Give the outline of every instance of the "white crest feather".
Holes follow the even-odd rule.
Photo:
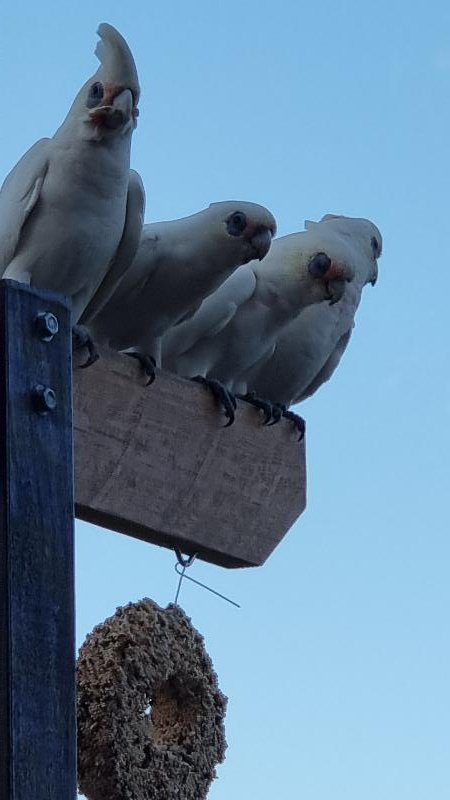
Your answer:
[[[139,82],[136,68],[133,56],[129,47],[123,36],[110,24],[104,22],[99,25],[97,30],[100,40],[97,44],[95,50],[95,54],[101,63],[97,75],[102,77],[102,79],[110,83],[116,83],[130,89],[136,97],[139,95]]]

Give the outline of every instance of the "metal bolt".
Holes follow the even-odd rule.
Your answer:
[[[59,328],[57,317],[52,312],[39,312],[34,319],[36,329],[41,340],[49,343],[58,332]]]
[[[38,413],[43,415],[53,411],[56,407],[57,403],[55,391],[49,387],[47,387],[42,384],[38,384],[33,387],[32,394],[32,399],[34,410]]]

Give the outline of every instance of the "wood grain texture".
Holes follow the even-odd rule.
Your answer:
[[[73,526],[73,482],[71,388],[71,337],[70,312],[63,300],[49,293],[37,292],[15,282],[1,280],[0,285],[0,798],[10,800],[73,800],[76,796],[75,656],[74,647]],[[32,389],[37,383],[49,386],[55,391],[57,406],[50,414],[42,415],[33,410]],[[52,342],[44,342],[36,333],[34,319],[37,312],[51,312],[58,318],[59,330]]]
[[[228,429],[223,427],[226,420],[210,394],[204,387],[160,371],[153,385],[148,388],[135,360],[103,349],[100,360],[87,370],[74,369],[74,415],[76,515],[83,520],[166,547],[178,547],[184,552],[226,567],[258,566],[264,562],[303,510],[306,504],[304,443],[299,444],[291,423],[285,420],[272,427],[262,427],[259,412],[244,402],[239,403],[236,423]]]

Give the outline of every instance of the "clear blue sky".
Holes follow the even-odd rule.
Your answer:
[[[209,795],[210,800],[296,798],[303,800],[446,800],[450,795],[449,455],[450,449],[449,306],[450,64],[450,8],[446,2],[316,2],[245,0],[238,2],[134,2],[24,3],[18,0],[0,11],[0,63],[2,82],[1,178],[37,138],[54,133],[82,82],[93,72],[96,24],[105,19],[125,34],[136,58],[142,86],[141,114],[133,148],[133,166],[141,172],[147,189],[147,220],[177,218],[218,200],[237,198],[265,203],[277,215],[281,235],[301,228],[303,220],[331,212],[370,217],[385,234],[378,285],[365,291],[352,344],[335,378],[302,408],[308,424],[308,509],[263,569],[231,572],[198,563],[191,572],[242,604],[240,611],[186,584],[181,602],[204,637],[230,705],[226,722],[229,750]],[[176,583],[172,553],[78,523],[77,528],[77,624],[79,644],[89,630],[123,603],[149,595],[163,606],[173,599]]]

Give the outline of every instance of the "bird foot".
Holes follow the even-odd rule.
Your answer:
[[[124,354],[128,356],[136,359],[140,364],[145,374],[148,378],[146,385],[147,386],[151,385],[154,381],[156,377],[156,361],[153,356],[137,351],[124,351]]]
[[[272,406],[272,421],[268,424],[273,425],[278,423],[281,419],[283,415],[287,410],[286,406],[282,404],[278,403],[274,403]]]
[[[200,375],[192,378],[192,380],[203,385],[211,391],[215,399],[219,402],[223,409],[228,420],[225,427],[232,425],[235,419],[235,412],[237,405],[234,395],[226,389],[222,383],[215,379],[207,379]]]
[[[252,391],[245,394],[236,394],[235,396],[240,399],[241,399],[250,404],[264,413],[264,417],[263,424],[265,425],[274,423],[269,421],[273,418],[273,407],[272,403],[257,396],[255,392]]]
[[[72,326],[72,346],[74,350],[77,350],[85,347],[88,351],[88,357],[85,363],[81,364],[80,367],[83,368],[89,367],[99,359],[99,355],[92,337],[85,326],[77,324],[77,325]]]
[[[298,441],[300,442],[304,437],[305,433],[305,421],[302,417],[295,413],[285,408],[282,412],[282,416],[292,422],[299,433]]]

